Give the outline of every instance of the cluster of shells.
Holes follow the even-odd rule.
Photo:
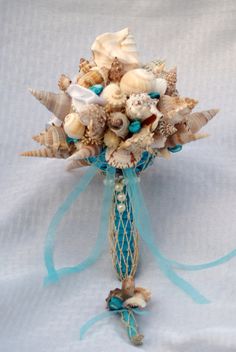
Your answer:
[[[99,155],[106,148],[106,159],[109,164],[118,168],[134,167],[140,159],[144,150],[159,156],[168,157],[170,148],[203,138],[207,135],[197,133],[219,110],[214,109],[200,112],[191,112],[197,103],[195,99],[180,97],[176,88],[177,75],[175,67],[167,71],[164,61],[155,60],[145,65],[140,63],[134,39],[127,28],[115,33],[106,33],[98,36],[92,46],[92,60],[80,59],[79,71],[73,81],[67,75],[61,75],[58,82],[60,93],[31,90],[31,92],[53,115],[45,131],[32,138],[43,145],[43,149],[22,153],[25,156],[37,156],[63,158],[68,158],[70,162],[68,169],[89,165],[88,157]]]

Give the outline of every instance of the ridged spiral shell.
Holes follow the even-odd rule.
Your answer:
[[[129,125],[130,123],[126,115],[120,112],[114,112],[109,115],[108,124],[109,128],[118,136],[122,138],[124,138],[128,135],[129,131]]]
[[[85,126],[81,123],[79,114],[77,113],[71,113],[67,115],[64,122],[64,128],[65,132],[68,136],[72,138],[76,138],[81,139],[84,134],[85,130]]]
[[[118,84],[114,83],[111,83],[105,87],[102,93],[102,96],[105,100],[108,106],[110,111],[114,111],[121,110],[124,106],[125,108],[126,98],[127,100],[126,96],[121,90]]]

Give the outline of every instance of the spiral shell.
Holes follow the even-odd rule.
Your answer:
[[[110,111],[116,111],[120,110],[125,106],[126,100],[127,99],[126,96],[121,90],[118,84],[114,83],[110,83],[110,84],[106,86],[102,93],[102,96],[105,100],[108,106]]]
[[[98,155],[99,154],[101,150],[101,146],[99,146],[95,144],[90,145],[86,145],[80,144],[79,147],[78,151],[77,151],[73,154],[70,156],[69,160],[77,160],[89,158],[89,157]]]
[[[218,109],[211,109],[211,110],[199,112],[196,112],[189,115],[187,121],[188,127],[190,128],[191,132],[195,133],[197,132],[213,118],[219,111]]]
[[[116,57],[121,61],[124,66],[125,71],[135,68],[139,66],[138,55],[134,38],[130,33],[128,27],[122,30],[114,33],[105,33],[97,37],[94,42],[91,48],[95,62],[98,67],[106,66],[109,70],[112,63],[115,57]]]
[[[77,82],[80,85],[86,88],[88,88],[96,84],[104,84],[107,82],[108,76],[108,69],[104,67],[99,68],[99,70],[97,67],[93,68],[81,77],[80,76]]]
[[[24,152],[20,154],[21,156],[34,157],[40,157],[57,158],[68,158],[70,154],[68,152],[64,151],[56,151],[50,148],[45,148],[37,150],[36,150]]]
[[[73,160],[67,165],[66,170],[69,171],[73,170],[74,169],[88,166],[91,164],[87,161],[82,159],[83,160]]]
[[[84,134],[85,130],[85,126],[81,123],[79,114],[77,113],[71,113],[67,115],[64,122],[64,129],[67,135],[72,138],[82,138],[82,137]]]
[[[112,63],[109,72],[108,77],[109,81],[114,82],[120,82],[121,79],[125,72],[124,71],[124,65],[119,61],[117,57],[116,56]]]
[[[61,127],[54,126],[50,126],[47,130],[42,132],[38,135],[32,137],[32,139],[41,144],[56,151],[57,150],[67,150],[70,148],[69,147],[66,140],[66,136],[63,128]]]
[[[130,123],[126,115],[120,112],[113,112],[115,113],[111,113],[108,120],[108,125],[111,130],[118,136],[122,138],[124,138],[128,135],[129,131],[128,128]]]
[[[72,82],[69,77],[63,74],[62,74],[59,79],[58,82],[58,86],[60,90],[65,91],[66,91],[68,87],[69,87]]]
[[[91,69],[93,67],[92,63],[87,60],[83,58],[82,59],[81,57],[79,66],[80,72],[82,72],[84,74],[88,73]]]
[[[29,90],[33,96],[37,99],[50,111],[58,118],[63,121],[66,115],[70,112],[71,104],[71,97],[67,94],[63,92],[59,93],[59,94],[43,91],[39,91],[31,89],[29,89]]]
[[[120,82],[120,87],[122,91],[123,92],[128,95],[132,94],[143,93],[148,93],[153,91],[157,91],[162,95],[164,94],[167,87],[167,83],[165,80],[161,79],[156,79],[156,78],[152,72],[148,72],[148,71],[142,68],[138,68],[138,69],[131,70],[126,73],[125,74],[122,78]]]
[[[208,137],[208,134],[194,134],[187,132],[181,133],[177,132],[171,136],[168,137],[166,142],[165,147],[173,147],[180,144],[181,145],[204,138]]]

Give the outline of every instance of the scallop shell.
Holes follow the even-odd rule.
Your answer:
[[[42,149],[36,150],[24,152],[20,154],[21,156],[34,157],[40,157],[57,158],[65,158],[69,157],[69,153],[65,151],[56,151],[52,149],[48,148],[46,148]]]
[[[181,145],[204,138],[208,137],[208,134],[194,134],[186,132],[187,133],[180,133],[176,132],[176,133],[169,137],[168,137],[166,142],[165,147],[173,147],[179,144]]]
[[[113,112],[115,113],[111,113],[108,120],[108,125],[111,130],[112,131],[118,136],[122,138],[124,138],[128,135],[129,131],[129,129],[128,128],[130,123],[126,115],[120,112]]]
[[[127,151],[129,150],[123,149],[107,148],[105,158],[106,156],[106,160],[111,166],[122,169],[125,168],[129,168],[134,167],[141,157],[141,153],[137,151],[133,152]]]
[[[69,147],[66,140],[66,136],[63,127],[51,126],[45,131],[44,131],[38,135],[32,137],[33,139],[34,140],[42,145],[43,145],[56,151],[60,149],[61,150],[67,150],[70,148]]]
[[[81,123],[79,114],[77,113],[71,113],[67,115],[64,122],[64,128],[65,132],[69,137],[74,138],[82,138],[82,137],[84,134],[85,130],[85,126]]]
[[[77,168],[85,167],[90,165],[90,163],[85,160],[81,159],[83,160],[73,160],[67,165],[66,170],[69,171],[70,171]]]
[[[72,82],[69,77],[63,74],[62,74],[59,79],[58,82],[58,86],[60,90],[65,91],[66,91],[68,87],[69,87]]]
[[[120,110],[125,106],[126,100],[127,99],[126,96],[121,90],[118,84],[114,83],[110,83],[110,84],[106,86],[102,93],[102,96],[105,100],[108,106],[110,111],[115,111]]]
[[[71,99],[69,95],[63,92],[59,93],[59,94],[43,91],[39,91],[30,89],[31,94],[37,99],[50,111],[58,118],[63,121],[66,115],[70,112],[71,104]]]
[[[78,151],[77,151],[73,154],[70,156],[69,160],[76,160],[89,158],[89,157],[98,155],[99,154],[101,150],[101,146],[99,146],[95,144],[89,145],[85,145],[81,144]]]
[[[116,56],[112,63],[109,72],[108,77],[109,81],[114,82],[120,82],[121,79],[125,72],[124,71],[124,65],[119,61],[117,57]]]
[[[101,67],[99,70],[96,66],[95,68],[93,68],[88,72],[78,79],[77,83],[82,86],[86,88],[88,88],[96,84],[104,84],[107,82],[108,76],[108,69],[104,67]]]
[[[128,28],[124,29],[114,33],[105,33],[97,37],[94,42],[91,48],[95,62],[98,67],[106,66],[109,70],[115,57],[116,57],[121,61],[124,66],[124,70],[127,71],[134,68],[139,67],[138,55],[134,38],[130,33]]]
[[[104,135],[104,143],[107,147],[112,148],[117,148],[119,145],[121,141],[121,138],[116,135],[113,131],[109,130],[107,130],[107,131]]]
[[[197,132],[213,118],[219,111],[218,109],[213,109],[205,111],[192,113],[192,114],[188,116],[187,123],[191,131],[191,132],[195,133]]]

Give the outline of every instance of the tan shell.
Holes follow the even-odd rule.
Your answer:
[[[118,136],[122,138],[124,138],[128,135],[129,131],[129,129],[128,128],[130,123],[126,115],[120,112],[114,112],[110,114],[108,121],[108,125],[111,130]]]
[[[84,134],[85,130],[85,126],[81,123],[80,118],[78,113],[71,113],[67,115],[64,122],[64,128],[65,132],[68,136],[72,138],[76,138],[81,139]]]
[[[180,133],[176,132],[176,133],[169,137],[168,137],[166,142],[165,147],[173,147],[179,144],[181,145],[204,138],[208,137],[208,134],[194,134],[186,132],[187,133]]]
[[[191,132],[195,133],[197,132],[213,118],[219,111],[218,109],[213,109],[209,110],[200,112],[196,112],[189,115],[187,121],[188,127],[190,128]]]
[[[90,163],[85,160],[81,159],[83,160],[73,160],[67,165],[66,170],[69,171],[70,171],[77,168],[85,167],[90,165]]]
[[[177,74],[177,68],[175,67],[168,71],[164,71],[158,72],[156,73],[156,77],[165,79],[167,82],[167,89],[165,94],[172,96],[172,95],[176,95],[177,90],[176,92]]]
[[[52,149],[48,148],[46,148],[42,149],[36,150],[24,152],[20,154],[21,156],[34,157],[40,157],[57,158],[65,158],[69,157],[69,153],[65,151],[56,151]]]
[[[50,126],[47,130],[42,132],[38,135],[32,137],[33,139],[34,140],[42,145],[46,146],[47,148],[51,148],[56,151],[57,150],[61,149],[62,150],[67,150],[70,148],[69,147],[66,140],[66,135],[63,128],[61,127],[54,126]]]
[[[132,276],[128,276],[123,280],[122,281],[122,289],[121,287],[123,299],[128,299],[126,298],[131,297],[133,296],[135,291],[135,287],[134,278]]]
[[[73,154],[72,155],[69,159],[70,160],[75,160],[84,159],[89,157],[98,155],[99,154],[101,150],[101,146],[99,146],[95,144],[89,145],[85,145],[81,144],[78,151],[77,151]]]
[[[143,68],[150,72],[154,73],[155,74],[162,72],[165,68],[165,61],[163,60],[161,60],[157,59],[159,60],[154,60],[144,65]]]
[[[177,131],[176,127],[171,123],[170,124],[170,120],[163,117],[159,120],[159,121],[158,125],[155,131],[155,133],[159,133],[164,136],[167,137],[173,134]]]
[[[87,136],[94,139],[99,139],[104,133],[105,128],[106,126],[106,122],[107,116],[105,111],[104,108],[96,104],[87,104],[82,107],[81,108],[78,114],[80,119],[80,121],[83,125],[87,126]]]
[[[124,66],[125,71],[135,68],[139,66],[138,55],[134,38],[130,33],[128,27],[122,30],[114,33],[105,33],[97,37],[94,42],[91,48],[95,62],[98,67],[106,66],[109,70],[112,63],[115,57],[116,57],[121,61]]]
[[[144,93],[141,93],[137,94],[131,94],[126,103],[126,115],[132,120],[139,120],[143,121],[149,117],[154,114],[154,115],[158,116],[158,121],[161,115],[163,114],[158,113],[158,111],[156,107],[157,101],[156,99],[152,99],[148,94]]]
[[[123,92],[128,95],[132,94],[143,93],[148,93],[154,91],[158,91],[162,96],[165,92],[167,87],[167,82],[163,79],[159,78],[157,79],[152,72],[148,72],[148,71],[142,68],[138,68],[127,72],[122,78],[120,82],[120,87],[122,91]]]
[[[121,90],[118,84],[114,83],[111,83],[105,87],[103,91],[101,96],[104,98],[107,104],[108,106],[109,104],[109,110],[112,111],[116,111],[120,110],[125,107],[126,99],[127,99],[126,96]]]
[[[116,56],[112,63],[108,75],[108,80],[112,82],[120,82],[121,79],[125,72],[124,71],[124,65],[120,62]]]
[[[135,153],[136,151],[141,153],[142,152],[152,145],[154,140],[153,137],[154,133],[151,130],[151,126],[147,126],[142,128],[139,132],[135,134],[131,137],[120,143],[119,150],[126,150]]]
[[[82,73],[85,74],[89,72],[93,66],[93,64],[89,61],[83,58],[81,58],[80,61],[79,68]]]
[[[107,148],[105,158],[106,156],[106,160],[111,166],[122,169],[125,168],[129,168],[134,167],[141,157],[141,153],[137,151],[133,152],[128,151],[125,149],[119,149]]]
[[[86,88],[88,88],[96,84],[105,84],[107,80],[108,76],[108,69],[107,69],[103,67],[99,69],[97,68],[95,68],[91,69],[91,70],[78,79],[77,83],[82,86]]]
[[[31,94],[37,99],[50,111],[58,118],[63,121],[66,115],[70,112],[71,104],[71,99],[68,94],[62,92],[58,94],[44,91],[39,91],[30,89]]]
[[[65,91],[66,91],[68,87],[69,87],[72,82],[69,77],[63,74],[62,74],[59,79],[58,82],[58,86],[60,90]]]
[[[107,147],[112,148],[117,148],[119,145],[121,141],[121,138],[116,135],[113,131],[109,130],[107,130],[107,131],[104,135],[104,143]]]

